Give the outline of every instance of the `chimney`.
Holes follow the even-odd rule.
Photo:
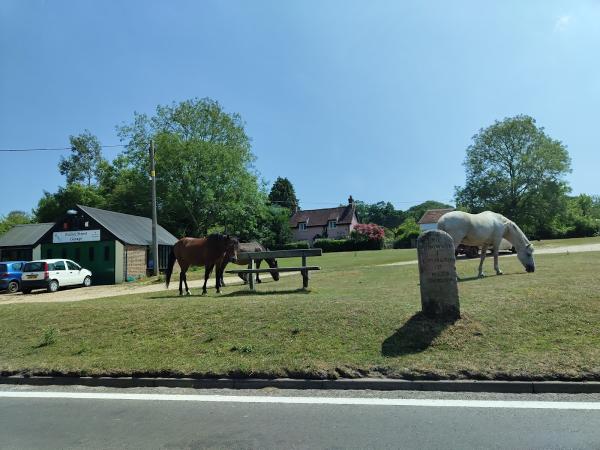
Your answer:
[[[354,200],[351,194],[348,199],[348,204],[352,206],[353,206],[354,202]]]

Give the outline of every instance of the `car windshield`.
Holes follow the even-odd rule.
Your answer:
[[[67,265],[70,270],[80,270],[81,268],[75,263],[71,261],[66,261]]]
[[[30,262],[25,265],[23,272],[39,272],[44,271],[44,262]]]

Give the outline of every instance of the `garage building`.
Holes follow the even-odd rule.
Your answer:
[[[54,224],[52,224],[36,243],[36,251],[32,252],[32,257],[24,260],[35,259],[68,258],[93,272],[93,284],[113,284],[145,276],[154,264],[151,254],[152,236],[152,220],[148,218],[99,209],[81,205],[77,205],[74,209],[70,210]],[[171,248],[177,240],[173,235],[158,225],[157,234],[159,249],[159,270],[165,270]],[[3,245],[9,243],[11,229],[0,241]],[[2,255],[6,251],[10,252],[12,245],[2,248]]]

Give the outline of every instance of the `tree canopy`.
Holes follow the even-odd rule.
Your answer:
[[[566,205],[566,194],[570,189],[564,178],[570,171],[570,159],[566,148],[560,141],[550,138],[531,116],[521,115],[507,118],[479,131],[473,138],[473,144],[468,147],[464,164],[466,171],[466,186],[456,188],[456,204],[465,207],[472,212],[479,212],[488,209],[503,214],[517,223],[528,233],[535,236],[547,236]]]
[[[299,203],[292,183],[286,178],[278,177],[274,183],[269,194],[268,198],[270,202],[281,207],[287,208],[293,214],[299,207]]]
[[[67,184],[79,182],[89,186],[96,182],[100,175],[102,168],[107,164],[102,155],[101,146],[96,136],[92,135],[88,129],[76,136],[70,136],[71,154],[68,158],[61,157],[59,164],[59,170],[61,174],[66,176]]]
[[[149,167],[148,143],[154,138],[156,162],[158,210],[161,224],[179,235],[204,235],[212,230],[218,229],[238,234],[243,238],[256,234],[258,217],[265,206],[266,197],[259,184],[258,177],[253,168],[254,156],[251,151],[250,139],[246,134],[243,121],[239,115],[226,113],[218,102],[206,98],[189,100],[157,107],[155,116],[135,113],[133,123],[118,126],[118,134],[127,145],[125,152],[115,162],[113,172],[105,182],[111,184],[113,194],[108,197],[108,205],[115,209],[123,207],[123,197],[134,196],[128,210],[143,215],[148,215],[150,202],[135,200],[149,198],[150,185],[148,181]]]
[[[4,217],[0,216],[0,236],[6,232],[16,225],[23,224],[31,223],[32,219],[31,215],[23,211],[14,210],[10,212]]]

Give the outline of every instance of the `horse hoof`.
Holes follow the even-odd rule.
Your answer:
[[[504,272],[500,271],[495,272],[498,274],[496,275],[503,275],[503,273]]]
[[[480,273],[479,275],[478,273],[478,278],[484,278],[485,276],[485,274],[484,273]]]
[[[259,279],[255,281],[258,283],[262,283],[263,282]]]
[[[191,296],[191,294],[188,290],[188,292],[186,292],[186,296]]]

